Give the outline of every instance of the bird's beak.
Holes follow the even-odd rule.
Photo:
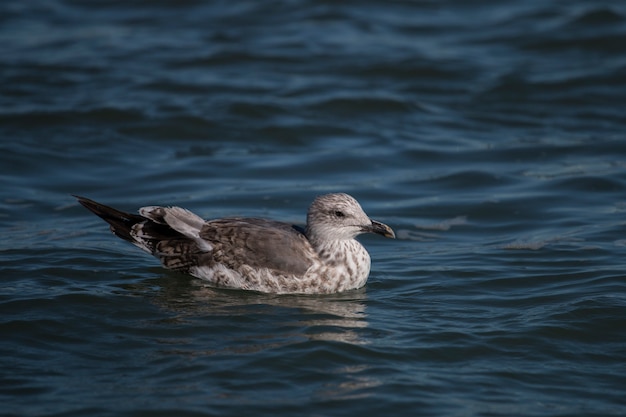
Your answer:
[[[364,231],[379,234],[385,237],[390,238],[395,238],[395,234],[393,230],[387,225],[378,221],[372,220],[371,226],[364,228]]]

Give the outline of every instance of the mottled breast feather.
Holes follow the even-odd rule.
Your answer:
[[[212,257],[214,262],[223,263],[236,271],[241,265],[246,265],[256,268],[268,268],[284,274],[302,276],[318,257],[316,253],[309,243],[305,235],[290,224],[270,220],[254,218],[225,218],[206,222],[200,233],[200,237],[208,241],[213,246]]]

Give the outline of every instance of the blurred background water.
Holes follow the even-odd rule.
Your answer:
[[[31,0],[0,3],[0,271],[0,402],[5,416],[153,416],[264,415],[557,416],[624,415],[626,411],[626,136],[626,6],[623,1],[547,1],[529,0],[316,2],[307,0],[251,2],[68,0]],[[103,222],[76,204],[70,193],[81,194],[130,211],[147,204],[182,205],[207,218],[234,215],[262,216],[302,223],[308,204],[320,193],[344,191],[358,198],[369,215],[393,226],[400,239],[362,238],[373,259],[371,278],[362,290],[330,296],[277,296],[211,289],[198,280],[163,270],[154,260],[111,235]]]

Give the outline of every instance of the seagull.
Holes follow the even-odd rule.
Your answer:
[[[372,233],[395,239],[394,231],[387,225],[369,218],[356,199],[345,193],[319,195],[308,208],[306,228],[302,228],[288,223],[261,218],[235,217],[205,220],[188,210],[180,207],[149,206],[140,208],[138,215],[124,212],[83,197],[75,196],[80,204],[107,222],[115,235],[131,243],[159,259],[165,268],[182,272],[207,281],[211,286],[279,294],[330,294],[359,288],[365,285],[369,275],[371,262],[368,252],[354,237],[364,233]]]

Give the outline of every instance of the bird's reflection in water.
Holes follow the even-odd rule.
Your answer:
[[[218,289],[209,286],[200,280],[169,273],[165,273],[159,278],[124,286],[126,290],[130,290],[138,295],[147,296],[164,311],[175,314],[164,320],[168,323],[187,324],[196,323],[200,319],[205,326],[220,325],[219,337],[223,340],[230,339],[230,345],[221,347],[221,351],[205,352],[203,354],[234,353],[252,353],[265,349],[313,340],[318,341],[331,341],[362,345],[368,343],[357,331],[368,327],[366,308],[367,293],[364,288],[334,295],[285,295],[265,294],[247,291]]]
[[[190,360],[199,381],[209,379],[217,373],[221,379],[259,386],[281,384],[286,380],[300,380],[305,374],[310,377],[304,385],[310,398],[323,401],[361,398],[370,395],[382,382],[371,375],[370,358],[377,353],[370,346],[371,333],[368,329],[366,290],[362,289],[339,294],[318,296],[277,295],[231,290],[215,289],[196,279],[164,272],[160,277],[124,286],[125,290],[143,298],[148,298],[163,314],[148,323],[156,350],[155,362],[159,365],[164,357],[171,359],[179,366],[178,357]],[[212,400],[220,397],[245,399],[239,389],[233,390],[222,387]],[[185,385],[190,375],[185,374]]]

